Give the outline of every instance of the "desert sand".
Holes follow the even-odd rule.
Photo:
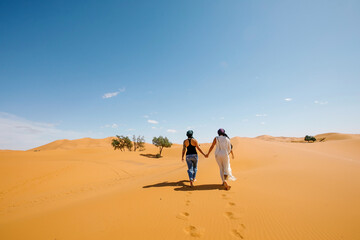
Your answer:
[[[222,190],[218,167],[213,154],[207,159],[200,155],[197,179],[194,189],[189,187],[186,164],[181,161],[181,145],[176,145],[163,151],[163,157],[159,159],[151,157],[159,151],[149,143],[143,152],[115,151],[110,146],[111,138],[99,139],[60,140],[28,151],[14,151],[0,150],[0,240],[23,239],[30,240],[103,239],[206,239],[311,240],[355,240],[360,238],[360,135],[330,133],[320,135],[327,141],[311,143],[298,143],[302,139],[265,136],[254,138],[232,138],[235,156],[231,161],[233,173],[237,178],[230,191]],[[200,144],[203,150],[208,151],[210,144]]]

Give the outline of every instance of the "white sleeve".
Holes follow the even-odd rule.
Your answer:
[[[227,137],[227,144],[228,142],[227,146],[228,152],[230,155],[231,149],[231,143],[229,139]]]

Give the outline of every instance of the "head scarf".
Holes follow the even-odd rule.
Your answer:
[[[188,130],[186,134],[188,136],[186,137],[192,138],[193,136],[193,131],[192,130]]]

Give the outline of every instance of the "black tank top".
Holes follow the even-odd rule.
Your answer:
[[[191,139],[188,139],[189,143],[188,147],[187,145],[187,150],[186,155],[195,154],[197,154],[196,147],[191,145]]]

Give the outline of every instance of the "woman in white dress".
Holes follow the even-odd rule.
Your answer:
[[[226,131],[222,128],[218,130],[218,135],[220,136],[215,137],[212,144],[206,157],[210,154],[216,144],[215,157],[220,169],[220,175],[223,182],[223,184],[226,190],[230,190],[231,186],[227,182],[229,179],[235,181],[236,179],[232,174],[230,163],[229,154],[231,153],[234,159],[234,157],[232,151],[232,146],[229,138],[225,132]]]

